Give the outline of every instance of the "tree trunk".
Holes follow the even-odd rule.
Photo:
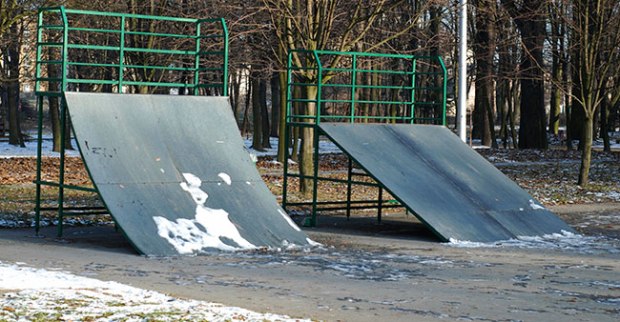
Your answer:
[[[476,64],[476,74],[475,105],[473,113],[473,126],[472,135],[474,138],[481,139],[483,145],[496,147],[494,125],[494,105],[493,86],[494,74],[493,64],[495,52],[495,2],[487,0],[475,0],[477,13],[476,18],[476,28],[474,49]]]
[[[261,78],[259,82],[259,104],[261,116],[261,141],[263,149],[271,148],[270,139],[270,132],[271,132],[269,120],[269,116],[267,104],[267,84],[266,80]]]
[[[303,127],[301,130],[302,134],[300,156],[300,172],[301,176],[312,176],[314,168],[314,127]],[[304,114],[307,115],[317,115],[317,107],[315,102],[313,102],[317,97],[317,88],[313,86],[308,86],[306,89],[306,98],[308,102],[306,106],[307,109]],[[300,179],[300,191],[304,196],[308,196],[312,190],[312,179]],[[308,119],[308,123],[314,123],[314,119]]]
[[[6,122],[6,118],[7,112],[6,113],[7,95],[6,90],[4,86],[0,86],[0,137],[4,137],[5,135],[6,127],[7,129],[5,122]]]
[[[7,46],[7,51],[5,59],[6,66],[4,67],[8,69],[8,78],[6,85],[8,102],[9,140],[9,144],[18,146],[25,147],[21,129],[20,113],[20,91],[19,84],[20,42],[16,40],[19,39],[19,26],[17,22],[10,26],[9,31],[12,37],[12,41]]]
[[[243,120],[241,128],[242,128],[242,132],[245,136],[249,131],[249,110],[251,106],[253,86],[252,87],[253,82],[251,81],[251,77],[248,77],[246,81],[246,86],[245,105],[243,117]]]
[[[562,94],[560,90],[557,86],[553,86],[551,92],[550,104],[549,123],[549,133],[557,136],[559,132],[560,119],[561,111],[561,106]],[[557,60],[554,55],[552,71],[552,77],[555,82],[560,82],[562,78],[561,72],[562,73],[561,69]]]
[[[60,151],[60,141],[61,135],[60,116],[59,101],[58,97],[48,97],[48,103],[50,120],[52,129],[53,145],[53,151],[58,152]]]
[[[264,151],[262,132],[263,130],[263,126],[261,109],[260,90],[261,82],[257,73],[253,72],[251,74],[252,92],[251,96],[252,102],[252,123],[253,127],[252,140],[252,148],[258,151]]]
[[[242,79],[241,76],[241,71],[238,69],[234,69],[231,74],[231,93],[230,97],[231,103],[232,108],[235,119],[239,125],[239,120],[240,96],[240,87]]]
[[[611,152],[611,149],[609,133],[609,122],[608,124],[609,116],[609,107],[610,103],[608,99],[604,99],[601,103],[600,110],[600,136],[603,140],[603,146],[604,146],[603,150],[606,152]]]
[[[593,135],[593,118],[586,115],[583,125],[583,130],[582,128],[583,136],[582,140],[583,144],[581,162],[578,183],[578,185],[583,186],[587,186],[589,179],[589,171],[591,164],[591,154]]]
[[[280,111],[281,106],[280,99],[281,99],[280,92],[280,86],[279,73],[277,72],[273,72],[270,80],[271,92],[271,112],[272,110],[271,119],[271,124],[270,135],[273,137],[280,137],[279,133]]]
[[[543,50],[545,44],[547,11],[545,9],[545,3],[538,0],[523,0],[518,8],[516,0],[502,0],[503,4],[514,20],[520,32],[523,50],[520,66],[521,92],[521,99],[519,107],[520,113],[519,148],[534,148],[547,149],[546,131],[544,74],[542,69],[544,65]]]

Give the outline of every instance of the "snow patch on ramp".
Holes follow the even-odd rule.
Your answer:
[[[183,173],[186,182],[180,183],[181,188],[190,194],[196,205],[195,219],[188,219],[180,218],[175,221],[171,221],[164,217],[158,216],[152,217],[158,228],[158,235],[165,239],[181,254],[190,254],[205,249],[216,249],[228,251],[255,249],[257,247],[249,242],[241,236],[236,226],[230,221],[228,212],[222,209],[215,209],[204,206],[208,198],[208,194],[200,188],[202,180],[196,176],[190,173]],[[233,241],[228,243],[224,241]]]

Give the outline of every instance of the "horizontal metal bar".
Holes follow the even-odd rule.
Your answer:
[[[120,34],[122,30],[118,29],[103,29],[95,28],[75,27],[68,27],[68,30],[71,31],[81,31],[85,32],[102,33],[115,33]]]
[[[333,83],[328,83],[320,85],[323,87],[334,87],[353,88],[351,87],[366,89],[366,88],[377,89],[397,89],[408,90],[417,89],[417,88],[409,86],[405,86],[383,85],[365,85],[359,84]],[[313,85],[316,86],[316,84]]]
[[[317,180],[322,181],[341,183],[348,183],[348,181],[344,179],[339,179],[324,177],[317,177]],[[375,187],[380,187],[381,185],[374,183],[359,181],[351,181],[352,184],[357,185]],[[288,176],[291,177],[309,179],[314,179],[314,177],[310,176],[303,176],[297,173],[287,173]]]
[[[299,52],[303,53],[312,54],[316,52],[319,55],[345,56],[352,56],[373,57],[395,58],[404,59],[413,59],[418,57],[412,55],[394,54],[375,53],[365,52],[343,52],[323,50],[310,50],[299,49],[295,50],[292,50],[292,52]]]
[[[309,123],[291,122],[290,121],[286,123],[290,126],[301,127],[312,127],[316,125],[313,123]]]
[[[92,15],[96,16],[117,17],[123,17],[135,19],[158,20],[167,21],[182,22],[193,23],[197,23],[198,19],[188,18],[175,17],[159,16],[155,16],[136,14],[119,13],[109,12],[90,11],[86,10],[70,9],[64,9],[67,14]]]
[[[42,77],[40,78],[36,78],[35,81],[40,81],[57,82],[61,82],[62,80],[62,78],[52,78],[46,77]]]
[[[402,208],[406,206],[398,205],[388,204],[386,205],[367,205],[361,206],[341,207],[335,207],[317,208],[317,211],[328,211],[343,210],[350,209],[354,210],[363,209],[373,209],[381,207],[382,208]]]
[[[42,25],[37,27],[40,29],[51,29],[60,30],[64,29],[65,26],[63,25]]]
[[[292,102],[316,102],[319,100],[315,99],[302,99],[296,98],[298,99],[290,99],[287,101]]]
[[[178,87],[191,88],[195,87],[194,84],[179,83],[159,82],[154,82],[134,81],[123,81],[123,84],[126,85],[144,86],[155,87],[161,86],[162,87]]]
[[[61,42],[39,42],[38,41],[37,46],[54,47],[62,47],[63,45],[63,43]]]
[[[40,60],[35,62],[38,64],[61,64],[64,62],[61,60]]]
[[[99,45],[79,44],[67,44],[67,48],[72,49],[84,49],[101,50],[120,51],[120,47],[116,46],[103,46]]]
[[[212,55],[224,55],[224,52],[222,51],[200,51],[196,54],[203,56]]]
[[[197,37],[200,39],[205,39],[220,38],[224,38],[225,36],[226,35],[218,34],[214,34],[212,35],[205,35]]]
[[[220,83],[215,83],[213,84],[199,84],[195,86],[198,88],[222,88],[224,85]]]
[[[85,207],[63,207],[63,210],[72,211],[82,211],[101,210],[108,210],[104,207],[99,206],[97,207],[93,206],[89,207]],[[39,208],[39,210],[46,211],[58,210],[60,208],[57,206],[53,207],[43,207]]]
[[[384,70],[367,70],[363,69],[341,68],[323,68],[324,71],[345,72],[352,72],[354,71],[358,73],[362,73],[367,72],[367,73],[386,74],[407,75],[413,75],[416,73],[412,71],[406,71]]]
[[[196,51],[192,50],[182,50],[160,49],[139,48],[131,47],[125,47],[124,50],[126,52],[139,52],[148,53],[169,54],[190,55],[196,55]]]
[[[176,67],[166,66],[146,65],[124,65],[122,66],[126,68],[147,69],[167,70],[174,71],[194,71],[196,70],[192,67]]]
[[[62,185],[56,182],[46,181],[38,181],[34,180],[33,183],[46,186],[59,187],[63,186],[62,187],[66,189],[69,189],[82,191],[93,192],[97,192],[97,189],[81,186],[64,184]]]
[[[39,96],[48,97],[62,97],[65,95],[61,92],[42,91],[35,91],[35,95]]]
[[[77,216],[96,215],[101,215],[110,214],[110,212],[106,210],[104,211],[87,211],[83,212],[79,211],[63,211],[63,216]]]
[[[119,64],[105,63],[91,63],[79,62],[75,62],[67,61],[67,65],[77,66],[96,67],[119,67]]]
[[[66,79],[67,84],[68,83],[87,84],[109,85],[114,85],[119,83],[119,80],[109,80],[89,79]]]
[[[125,31],[125,35],[141,35],[145,36],[166,37],[174,38],[187,39],[194,39],[198,37],[195,35],[182,34],[162,33],[151,32],[137,31]]]
[[[384,104],[405,105],[409,105],[413,104],[413,102],[391,101],[384,101],[364,100],[356,100],[353,102],[360,104]],[[350,103],[353,101],[349,100],[348,100],[326,99],[321,100],[322,103],[328,102],[331,103]]]

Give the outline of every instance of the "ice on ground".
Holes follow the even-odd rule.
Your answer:
[[[114,282],[109,282],[73,275],[68,273],[34,268],[0,262],[0,308],[0,320],[5,321],[49,320],[76,321],[143,321],[148,320],[169,321],[190,320],[213,321],[307,321],[269,313],[263,314],[236,307],[226,307],[220,304],[201,301],[178,299],[156,292],[137,288]]]
[[[588,192],[588,194],[592,194],[595,196],[599,198],[606,198],[611,199],[616,201],[620,201],[620,192],[616,191],[610,191],[606,192],[595,192],[597,193]]]
[[[191,254],[206,249],[216,249],[228,251],[255,249],[257,247],[249,242],[241,236],[237,228],[229,218],[229,214],[225,210],[209,208],[205,204],[208,198],[208,194],[200,188],[202,183],[201,179],[190,173],[183,173],[186,182],[180,183],[181,188],[190,194],[196,205],[195,212],[195,219],[178,218],[175,222],[164,217],[158,216],[152,217],[158,228],[158,235],[165,239],[181,254]],[[227,244],[223,240],[231,240],[235,245]]]
[[[620,241],[615,239],[600,237],[591,237],[573,233],[566,231],[559,233],[548,234],[541,236],[519,236],[514,239],[505,240],[493,242],[481,242],[463,241],[451,238],[447,244],[448,246],[463,248],[483,248],[506,247],[545,249],[555,249],[573,251],[590,254],[603,253],[620,253]]]

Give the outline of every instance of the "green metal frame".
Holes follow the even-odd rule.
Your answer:
[[[323,122],[376,123],[400,123],[446,125],[447,79],[447,70],[440,56],[421,56],[390,54],[309,50],[289,51],[287,67],[287,100],[285,142],[286,157],[289,158],[293,131],[309,127],[314,131],[313,140],[314,151],[312,175],[303,175],[299,172],[290,172],[288,162],[284,163],[283,197],[282,202],[283,208],[294,207],[311,207],[311,216],[305,224],[309,226],[316,225],[317,212],[328,211],[345,210],[348,219],[353,209],[377,209],[377,216],[380,223],[383,208],[403,207],[397,200],[385,200],[383,195],[385,188],[367,173],[355,173],[353,170],[356,160],[349,157],[347,176],[346,180],[327,177],[320,174],[320,138],[324,135],[318,126]],[[308,202],[288,202],[288,182],[290,178],[313,180],[312,200]],[[332,182],[346,185],[346,200],[318,200],[318,186],[321,181]],[[352,200],[352,187],[356,185],[370,186],[378,189],[377,199],[367,200]],[[316,97],[297,97],[294,92],[308,92],[308,88],[312,92],[316,92]],[[316,114],[310,115],[305,112],[308,104],[315,104]],[[366,112],[371,106],[380,112],[372,116]],[[357,179],[357,177],[371,178],[370,182]]]
[[[62,236],[64,216],[78,214],[82,215],[107,213],[106,208],[81,207],[66,207],[64,201],[64,189],[72,189],[99,193],[95,188],[65,184],[66,133],[69,126],[66,104],[64,97],[64,91],[103,91],[121,93],[134,91],[157,92],[172,88],[188,90],[192,95],[210,94],[228,96],[228,31],[224,18],[200,19],[77,10],[61,7],[39,8],[38,15],[36,53],[35,88],[37,99],[38,119],[36,180],[35,229],[38,235],[40,228],[41,211],[57,211],[58,237]],[[51,181],[42,179],[43,106],[45,97],[58,97],[60,110],[60,160],[58,181]],[[57,207],[42,207],[41,191],[42,186],[58,187]],[[89,73],[103,76],[91,79],[80,77],[78,69],[88,69]],[[136,74],[148,72],[158,75],[159,79],[136,79]],[[49,77],[49,70],[55,66],[61,66],[58,77]],[[151,44],[138,40],[133,42],[131,37],[151,37]],[[184,30],[186,33],[172,33],[167,30]],[[99,53],[98,59],[92,59],[90,53]],[[47,51],[55,51],[55,57],[50,58]],[[182,62],[184,66],[175,66],[172,62]],[[176,43],[175,48],[164,47]],[[148,58],[158,63],[149,63]],[[143,55],[142,60],[135,55]]]

